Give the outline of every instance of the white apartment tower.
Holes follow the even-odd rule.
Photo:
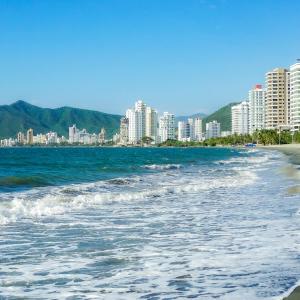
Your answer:
[[[248,134],[249,132],[249,104],[246,100],[236,105],[232,106],[231,110],[232,122],[232,134]]]
[[[167,112],[164,112],[163,116],[160,117],[159,122],[159,132],[160,142],[164,142],[169,139],[174,140],[175,138],[175,118],[174,114],[171,114]]]
[[[265,95],[266,95],[265,91],[260,84],[256,84],[254,88],[249,91],[248,101],[249,103],[249,133],[251,134],[255,132],[257,130],[261,130],[265,128]]]
[[[266,85],[265,108],[265,127],[268,129],[277,129],[282,126],[286,126],[290,124],[290,89],[289,80],[290,72],[286,69],[281,68],[277,68],[267,73],[266,74]]]
[[[178,124],[178,140],[183,142],[185,141],[189,141],[191,140],[190,131],[190,123],[185,121],[179,121]]]
[[[79,140],[78,136],[79,130],[77,129],[75,123],[73,126],[69,127],[69,143],[71,144],[79,142]]]
[[[141,141],[143,137],[147,136],[152,138],[156,143],[157,137],[157,112],[153,109],[151,107],[147,107],[143,101],[140,100],[135,103],[135,107],[126,111],[126,117],[128,120],[128,143],[135,144]]]
[[[300,59],[298,59],[296,63],[290,67],[290,123],[293,131],[299,131],[300,129]]]
[[[136,121],[136,131],[137,137],[136,135],[137,141],[140,141],[146,134],[146,107],[145,103],[142,102],[144,101],[139,100],[135,103]]]
[[[128,119],[128,142],[131,143],[135,143],[138,141],[137,126],[137,112],[133,109],[128,109],[126,112],[126,119]]]
[[[208,123],[206,123],[206,137],[207,139],[220,137],[220,123],[219,123],[215,120]]]
[[[196,141],[201,141],[202,139],[202,119],[198,117],[194,119],[194,137]]]

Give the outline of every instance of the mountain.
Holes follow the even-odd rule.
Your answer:
[[[211,121],[215,120],[221,123],[221,131],[231,131],[231,108],[232,106],[238,104],[236,103],[231,103],[221,108],[220,109],[204,118],[203,119],[203,124],[205,127],[205,124]]]
[[[44,108],[38,107],[21,100],[9,105],[0,105],[0,138],[14,137],[20,131],[24,132],[31,127],[34,131],[34,134],[41,133],[46,133],[50,131],[54,131],[61,135],[68,137],[68,127],[74,124],[81,129],[85,128],[89,133],[98,133],[103,126],[106,129],[108,137],[112,137],[113,134],[118,131],[121,116],[90,110],[67,107],[55,108],[57,109]]]
[[[196,113],[198,114],[194,114],[189,116],[176,116],[175,120],[176,124],[180,121],[186,121],[190,118],[195,118],[199,117],[203,119],[205,116],[206,118],[206,114],[202,113]]]

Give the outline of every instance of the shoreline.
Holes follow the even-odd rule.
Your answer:
[[[300,164],[300,144],[285,144],[281,145],[270,145],[266,146],[260,145],[256,147],[257,149],[274,150],[278,151],[286,155],[290,163],[294,165],[299,166]]]
[[[258,145],[255,147],[265,149],[284,150],[299,150],[300,152],[300,144],[296,143],[298,144],[289,144],[273,145]]]
[[[299,300],[300,298],[300,287],[299,283],[293,287],[286,293],[288,295],[284,297],[283,296],[282,300]]]
[[[296,165],[300,165],[300,144],[282,144],[284,145],[279,145],[257,146],[258,149],[276,150],[286,155],[291,163]],[[300,300],[300,282],[297,282],[297,283],[281,296],[280,300]]]

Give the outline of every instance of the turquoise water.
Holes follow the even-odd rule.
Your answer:
[[[247,299],[281,299],[280,295],[296,284],[300,278],[300,195],[287,192],[297,183],[281,171],[288,163],[286,157],[276,151],[206,148],[172,149],[151,148],[13,148],[0,150],[0,299]]]
[[[163,165],[174,164],[169,167],[176,169],[177,164],[187,165],[192,164],[205,165],[217,159],[225,159],[231,156],[232,151],[227,149],[210,149],[209,151],[196,149],[164,149],[153,148],[149,149],[129,148],[20,148],[0,149],[0,192],[20,190],[43,186],[53,186],[74,183],[91,182],[99,180],[104,180],[133,175],[150,173],[156,168],[150,165]],[[198,159],[204,156],[206,160]]]

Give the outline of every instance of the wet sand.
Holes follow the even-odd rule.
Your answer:
[[[283,145],[275,145],[261,146],[257,146],[257,148],[275,150],[277,150],[285,154],[289,157],[290,162],[295,165],[300,165],[300,144],[285,144]]]
[[[300,286],[296,287],[298,288],[295,288],[293,292],[287,297],[283,298],[283,300],[300,300]]]
[[[282,145],[277,145],[263,146],[259,146],[259,148],[275,150],[277,150],[285,154],[289,157],[289,161],[296,166],[296,167],[300,165],[300,144],[286,144]],[[289,296],[283,298],[283,300],[300,300],[300,286],[297,286],[292,292]],[[295,178],[297,174],[296,175],[295,170],[293,171],[290,170],[289,174],[286,175],[289,175]],[[296,186],[294,192],[300,192],[300,190],[299,186]]]

